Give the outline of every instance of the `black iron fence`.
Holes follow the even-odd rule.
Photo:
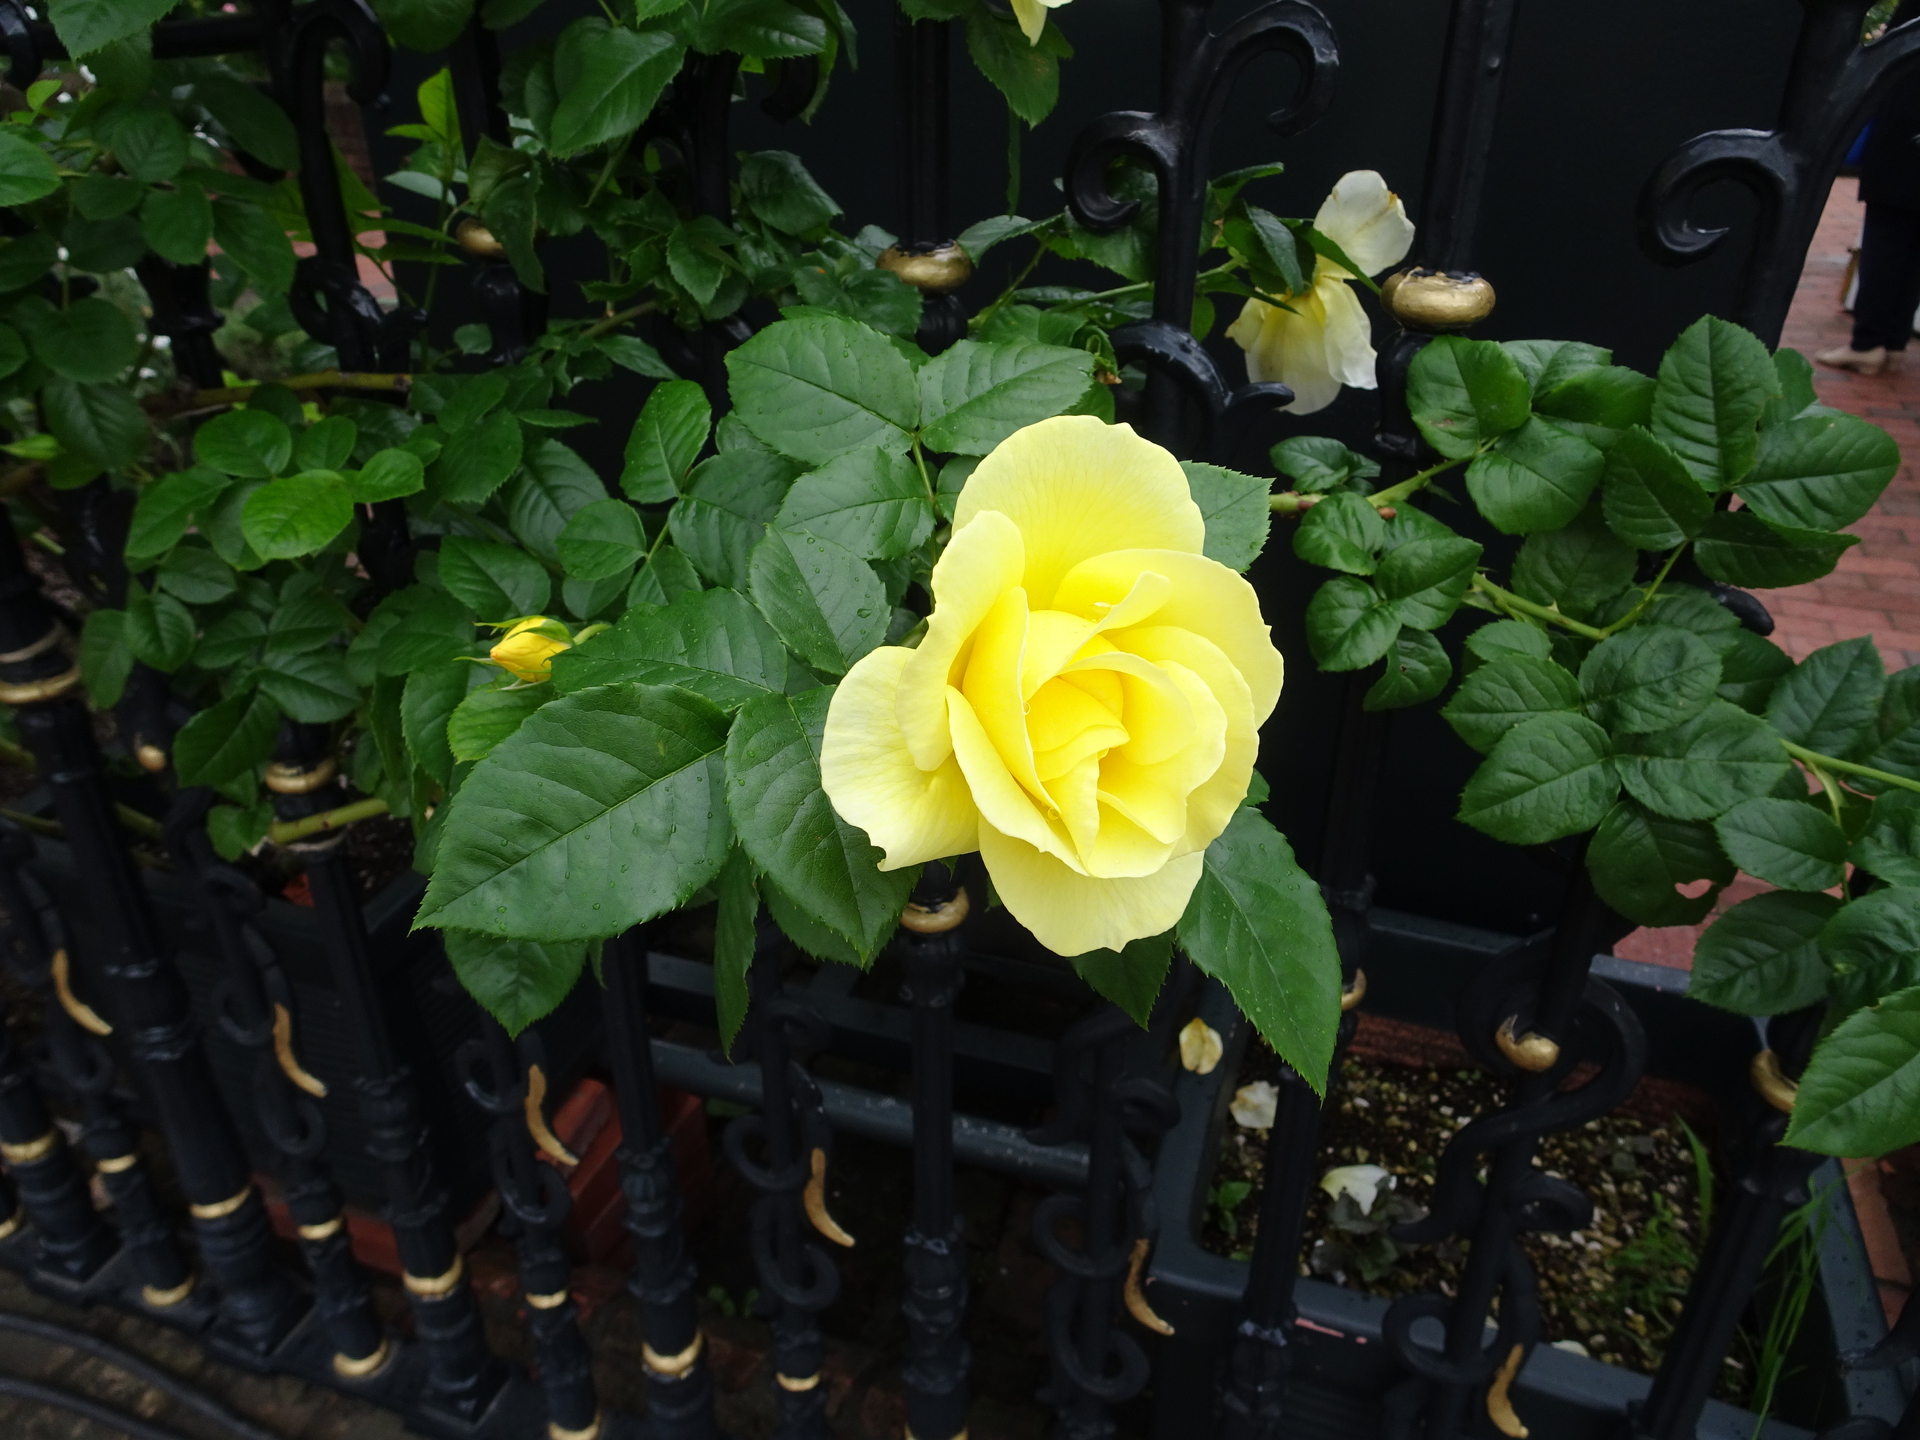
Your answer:
[[[68,648],[73,619],[41,590],[10,528],[0,533],[0,676],[65,848],[0,821],[0,892],[11,973],[44,1001],[43,1057],[0,1039],[0,1190],[11,1234],[0,1255],[43,1291],[81,1304],[118,1305],[183,1328],[233,1364],[300,1376],[389,1406],[430,1435],[595,1437],[630,1425],[597,1399],[559,1236],[569,1205],[542,1105],[580,1050],[558,1021],[512,1037],[488,1019],[440,1048],[422,1041],[388,957],[417,885],[364,908],[338,831],[294,842],[314,899],[301,969],[257,887],[208,843],[206,790],[174,794],[165,821],[166,883],[136,866]],[[624,1138],[619,1154],[648,1382],[648,1434],[717,1436],[672,1153],[655,1098],[658,1080],[751,1105],[726,1133],[727,1159],[759,1193],[747,1235],[768,1314],[782,1440],[827,1435],[820,1314],[839,1287],[823,1180],[836,1128],[912,1146],[913,1201],[903,1227],[909,1433],[950,1440],[968,1426],[967,1273],[953,1190],[956,1163],[983,1164],[1059,1187],[1034,1215],[1035,1241],[1058,1274],[1043,1320],[1053,1371],[1044,1395],[1063,1438],[1115,1435],[1114,1410],[1150,1385],[1156,1353],[1201,1365],[1154,1308],[1158,1211],[1153,1156],[1167,1131],[1215,1119],[1182,1115],[1169,1059],[1175,1031],[1212,993],[1178,963],[1145,1031],[1109,1005],[1047,1042],[1019,1042],[955,1020],[962,983],[1059,982],[969,943],[969,908],[983,886],[934,866],[902,916],[900,1006],[858,1005],[788,980],[779,933],[764,933],[751,973],[750,1032],[732,1064],[650,1035],[649,1010],[709,1014],[711,984],[645,927],[607,946],[602,1020]],[[1525,1435],[1513,1402],[1542,1334],[1522,1234],[1583,1228],[1591,1199],[1533,1166],[1539,1138],[1609,1111],[1636,1085],[1648,1051],[1637,1010],[1591,966],[1620,931],[1579,867],[1552,934],[1496,953],[1458,1001],[1460,1038],[1511,1096],[1448,1140],[1431,1213],[1402,1238],[1468,1242],[1457,1294],[1402,1298],[1378,1325],[1394,1383],[1381,1415],[1387,1436]],[[1809,0],[1775,127],[1700,135],[1649,178],[1639,214],[1647,246],[1677,265],[1727,243],[1749,246],[1736,317],[1775,342],[1830,179],[1859,123],[1920,52],[1912,25],[1862,49],[1863,0]],[[160,57],[258,52],[301,139],[298,178],[313,239],[291,296],[298,322],[349,370],[404,372],[422,313],[381,306],[361,283],[324,118],[327,50],[344,45],[353,99],[370,103],[387,83],[386,36],[358,0],[262,1],[249,14],[167,22],[153,33]],[[1198,231],[1213,127],[1228,90],[1257,55],[1290,56],[1293,88],[1268,107],[1278,136],[1310,128],[1336,85],[1338,40],[1312,4],[1269,0],[1215,32],[1204,0],[1163,0],[1158,109],[1103,116],[1077,138],[1065,175],[1072,212],[1092,232],[1124,224],[1138,203],[1109,193],[1110,161],[1126,155],[1153,171],[1160,236]],[[1778,1144],[1818,1016],[1774,1021],[1753,1070],[1759,1101],[1728,1117],[1725,1151],[1734,1180],[1657,1377],[1618,1433],[1656,1440],[1693,1436],[1786,1211],[1805,1202],[1816,1157]],[[1260,1222],[1230,1347],[1173,1389],[1210,1400],[1161,1424],[1161,1434],[1269,1437],[1316,1432],[1301,1387],[1296,1283],[1322,1110],[1311,1087],[1289,1074],[1269,1134]],[[1439,79],[1417,259],[1433,270],[1471,272],[1517,8],[1513,0],[1456,0]],[[1197,257],[1173,243],[1159,247],[1152,316],[1113,333],[1115,353],[1148,374],[1135,425],[1185,456],[1225,450],[1244,417],[1285,397],[1278,386],[1235,385],[1191,331]],[[430,1069],[442,1060],[461,1078],[515,1242],[538,1358],[538,1381],[488,1354],[454,1230],[455,1196],[437,1167]],[[1368,852],[1389,725],[1353,680],[1337,738],[1319,877],[1334,913],[1351,1007],[1365,998],[1374,916]],[[951,21],[898,21],[899,252],[937,258],[953,240],[947,197]],[[693,57],[651,124],[685,155],[702,212],[725,217],[737,56]],[[222,383],[206,268],[147,257],[138,271],[182,374],[205,388]],[[345,1230],[342,1171],[381,1193],[414,1319],[404,1342],[379,1324]],[[489,237],[473,237],[462,277],[491,332],[490,366],[525,354],[542,312]],[[347,800],[327,726],[288,725],[266,782],[283,822],[325,812]],[[1381,358],[1377,454],[1410,470],[1423,452],[1401,399],[1409,362],[1434,333],[1472,322],[1400,309]],[[507,138],[495,40],[476,23],[447,54],[467,136]],[[1053,1086],[1053,1120],[1033,1132],[955,1112],[956,1073]],[[108,596],[124,588],[124,513],[81,490],[64,497],[86,545],[68,555]],[[725,404],[723,355],[750,333],[738,316],[658,338],[675,367]],[[404,583],[414,554],[404,505],[375,505],[358,553],[378,586]],[[121,733],[164,758],[178,720],[161,677],[140,673],[120,711]],[[62,49],[49,25],[0,0],[11,84],[24,89]],[[1759,217],[1751,238],[1696,228],[1686,217],[1696,192],[1725,179],[1754,191]],[[814,1078],[808,1059],[837,1047],[909,1072],[908,1100]],[[152,1183],[119,1076],[125,1071],[165,1143],[188,1211],[184,1230]],[[920,342],[936,352],[965,333],[965,310],[932,269]],[[255,1169],[283,1187],[305,1267],[295,1276],[277,1256]],[[1828,1440],[1920,1434],[1920,1410],[1846,1418]],[[1886,1369],[1920,1352],[1920,1313],[1910,1310],[1891,1339],[1855,1364]],[[780,65],[768,112],[795,114],[812,87],[811,61]],[[310,1068],[322,1021],[304,995],[334,1007],[332,1079]],[[218,1034],[200,1033],[188,973],[205,976]],[[89,1168],[111,1198],[110,1221],[91,1202]],[[51,1103],[78,1120],[77,1145],[52,1121]],[[357,1153],[341,1161],[339,1134],[349,1116]]]

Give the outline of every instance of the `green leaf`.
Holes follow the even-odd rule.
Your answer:
[[[1271,488],[1270,480],[1195,462],[1181,461],[1192,497],[1201,511],[1205,528],[1204,554],[1236,571],[1244,572],[1260,554],[1267,543],[1272,517],[1268,501]]]
[[[237,576],[205,544],[185,543],[176,548],[157,568],[156,581],[160,587],[191,605],[213,604],[234,594],[237,587]]]
[[[1827,646],[1806,657],[1773,691],[1766,716],[1786,739],[1825,755],[1847,758],[1872,742],[1886,681],[1879,652],[1870,638],[1863,637]]]
[[[713,962],[716,1015],[723,1053],[729,1054],[745,1020],[750,1002],[748,975],[757,947],[757,916],[759,905],[754,868],[745,851],[736,843],[716,882],[718,904],[714,927]]]
[[[1544,604],[1557,604],[1562,612],[1579,619],[1589,617],[1604,602],[1620,594],[1632,583],[1639,554],[1613,534],[1592,506],[1572,524],[1561,530],[1533,534],[1522,544],[1511,571],[1512,589],[1526,598]]]
[[[344,653],[330,648],[294,653],[268,651],[263,657],[259,683],[262,690],[273,698],[290,717],[302,723],[321,724],[340,719],[353,712],[360,703],[360,692],[346,671]]]
[[[109,709],[119,702],[136,658],[128,641],[126,611],[101,609],[89,614],[84,624],[79,646],[79,664],[88,694],[96,708]]]
[[[815,534],[866,559],[895,560],[916,550],[931,533],[937,516],[917,467],[906,458],[878,449],[866,448],[850,452],[795,480],[783,499],[773,523],[782,530]]]
[[[680,594],[700,591],[703,587],[701,578],[683,552],[671,545],[661,545],[638,569],[629,587],[626,602],[629,606],[644,604],[666,605]]]
[[[569,578],[593,581],[630,573],[634,565],[647,553],[648,542],[639,514],[625,501],[611,498],[590,504],[572,516],[556,541],[561,561]]]
[[[573,989],[586,965],[587,947],[580,943],[542,944],[525,940],[511,940],[451,928],[442,933],[445,950],[456,977],[475,1001],[513,1037],[556,1009]],[[391,8],[397,0],[381,0],[383,8]]]
[[[575,20],[561,35],[554,49],[553,67],[555,84],[560,99],[548,126],[551,152],[563,158],[636,131],[651,113],[665,87],[679,69],[685,51],[672,34],[664,30],[633,30],[615,27],[597,15]]]
[[[377,673],[388,676],[405,675],[420,667],[434,665],[471,650],[473,639],[473,617],[459,601],[440,590],[417,584],[385,599],[370,617],[365,631],[374,631],[390,610],[394,619],[378,638]]]
[[[196,628],[190,612],[179,600],[162,592],[149,593],[136,582],[128,585],[126,605],[125,640],[135,658],[157,670],[172,672],[184,664],[192,653]]]
[[[673,279],[703,308],[712,302],[734,270],[724,248],[734,237],[723,223],[710,216],[699,216],[676,225],[668,240],[667,257]]]
[[[247,498],[241,517],[242,535],[257,554],[267,560],[295,558],[319,552],[353,520],[353,503],[341,477],[332,472],[314,471],[267,482]]]
[[[1773,362],[1780,393],[1764,409],[1760,423],[1763,430],[1790,420],[1818,402],[1813,380],[1813,366],[1802,354],[1790,348],[1783,347],[1774,351]]]
[[[1494,442],[1493,448],[1475,458],[1465,474],[1467,487],[1484,517],[1505,533],[1520,534],[1559,529],[1579,516],[1608,462],[1602,452],[1581,439],[1536,416]]]
[[[556,694],[551,687],[544,685],[525,686],[491,686],[470,692],[453,710],[446,724],[447,740],[455,762],[470,762],[482,760],[517,730],[525,720]]]
[[[983,456],[1014,432],[1036,422],[1069,411],[1093,383],[1094,357],[1086,351],[1036,343],[995,344],[963,339],[919,370],[920,417],[926,445],[934,450]]]
[[[1788,420],[1761,433],[1755,464],[1735,492],[1761,518],[1800,530],[1837,531],[1865,516],[1900,467],[1900,448],[1882,428],[1849,415],[1828,413]]]
[[[1695,556],[1705,574],[1730,584],[1755,588],[1778,588],[1806,583],[1831,573],[1844,551],[1859,542],[1857,536],[1787,528],[1762,520],[1750,511],[1731,512],[1719,511],[1711,517],[1696,545]]]
[[[668,504],[679,497],[681,483],[686,479],[708,437],[711,423],[710,407],[700,386],[693,381],[673,380],[653,388],[635,423],[628,439],[620,485],[629,498],[641,504]]]
[[[1305,495],[1330,492],[1352,480],[1370,480],[1381,472],[1378,463],[1349,449],[1332,438],[1307,436],[1288,439],[1273,446],[1269,454],[1276,471],[1294,481],[1296,490]]]
[[[208,626],[201,636],[193,657],[196,664],[204,669],[225,670],[256,659],[258,650],[266,635],[266,623],[255,611],[242,609],[232,611]]]
[[[223,196],[212,201],[215,241],[263,291],[274,295],[286,291],[293,282],[296,259],[292,244],[278,223],[260,205]]]
[[[420,492],[425,486],[424,467],[419,457],[402,449],[384,449],[373,455],[361,470],[347,472],[343,478],[353,500],[358,503],[372,504],[400,498]]]
[[[727,800],[740,841],[758,868],[806,915],[852,944],[866,964],[894,932],[918,874],[918,867],[880,871],[883,853],[868,843],[864,833],[838,817],[821,788],[818,756],[832,690],[821,687],[795,696],[769,694],[750,701],[740,712],[727,743]]]
[[[1644,733],[1675,726],[1700,712],[1714,697],[1722,676],[1720,660],[1702,639],[1683,628],[1643,623],[1600,642],[1587,656],[1580,673],[1581,689],[1592,717],[1613,733]]]
[[[1363,700],[1363,708],[1374,711],[1402,708],[1423,702],[1436,696],[1444,689],[1452,674],[1451,663],[1443,647],[1429,632],[1403,627],[1387,659],[1384,673],[1368,690]]]
[[[141,489],[130,523],[125,551],[128,561],[134,564],[161,556],[178,543],[197,514],[228,487],[229,478],[201,467],[164,476]]]
[[[1724,653],[1734,642],[1734,637],[1742,631],[1738,618],[1706,589],[1669,580],[1657,593],[1648,613],[1653,622],[1679,626],[1701,636],[1716,653]],[[1629,598],[1624,596],[1619,603],[1625,605]]]
[[[1753,713],[1762,714],[1780,679],[1793,669],[1793,661],[1779,647],[1763,637],[1741,630],[1733,632],[1729,643],[1720,651],[1721,681],[1717,691],[1720,698],[1730,701]]]
[[[267,631],[269,647],[272,651],[292,654],[316,649],[331,641],[349,621],[349,614],[336,598],[316,588],[316,576],[302,575],[289,580],[282,591],[278,605],[272,610]]]
[[[1920,795],[1893,789],[1881,796],[1870,810],[1866,826],[1852,844],[1850,858],[1855,865],[1880,879],[1899,886],[1920,887]]]
[[[442,498],[451,504],[473,506],[483,504],[520,467],[525,439],[518,419],[509,412],[499,411],[449,437],[434,466],[434,473]]]
[[[0,248],[0,294],[10,294],[25,288],[41,278],[55,262],[59,246],[56,237],[47,231],[36,230],[27,234],[9,239]],[[0,194],[5,192],[8,151],[5,141],[0,141]]]
[[[1440,713],[1468,745],[1485,755],[1515,726],[1541,715],[1557,713],[1579,715],[1581,698],[1579,683],[1571,672],[1539,655],[1507,652],[1473,669]]]
[[[785,234],[800,236],[813,234],[824,228],[841,209],[814,180],[799,157],[789,151],[772,150],[743,155],[738,180],[745,203],[756,217]]]
[[[1457,537],[1414,540],[1398,546],[1382,559],[1373,581],[1389,608],[1404,625],[1423,630],[1435,630],[1454,614],[1473,577],[1482,549],[1476,542]]]
[[[1655,380],[1629,368],[1602,364],[1554,381],[1544,391],[1536,387],[1535,411],[1585,436],[1593,433],[1589,426],[1615,432],[1650,423]]]
[[[1551,659],[1552,645],[1547,635],[1533,624],[1517,620],[1501,620],[1482,625],[1468,636],[1465,642],[1466,650],[1482,661],[1494,661],[1513,654],[1543,660]]]
[[[716,455],[695,468],[686,497],[670,512],[669,527],[673,540],[701,574],[713,583],[745,592],[749,584],[749,559],[769,523],[779,511],[795,468],[777,456],[754,450],[733,450]]]
[[[1744,871],[1784,890],[1823,891],[1838,885],[1844,877],[1848,850],[1847,837],[1827,814],[1805,801],[1765,796],[1738,804],[1714,823],[1725,853]]]
[[[1324,1096],[1340,1014],[1341,970],[1330,919],[1318,886],[1299,867],[1284,836],[1254,810],[1241,808],[1205,853],[1200,879],[1175,932],[1179,945],[1199,969],[1221,981],[1276,1054]]]
[[[193,99],[206,108],[239,148],[269,166],[283,170],[296,170],[299,163],[297,132],[285,112],[273,99],[245,81],[222,76],[197,77],[193,84]]]
[[[35,359],[57,373],[81,382],[102,383],[117,380],[139,356],[140,345],[132,326],[118,307],[100,298],[88,297],[76,301],[63,311],[50,312],[28,331]]]
[[[1820,951],[1832,973],[1833,1016],[1842,1016],[1920,981],[1920,890],[1897,887],[1879,890],[1850,901],[1835,912],[1820,934]]]
[[[56,374],[47,380],[40,395],[47,426],[64,449],[105,470],[116,470],[136,462],[145,452],[151,431],[144,411],[125,388],[116,384],[85,384]]]
[[[1322,585],[1307,606],[1306,619],[1308,643],[1321,670],[1338,671],[1359,669],[1380,659],[1395,645],[1402,623],[1389,603],[1384,602],[1367,582],[1348,576],[1338,576]]]
[[[1720,888],[1734,877],[1734,867],[1721,852],[1712,828],[1699,822],[1673,820],[1655,814],[1631,799],[1621,799],[1606,813],[1588,849],[1586,860],[1597,893],[1616,911],[1639,924],[1658,927],[1696,924],[1711,910]],[[1690,899],[1676,887],[1705,879],[1711,883],[1705,892]]]
[[[1121,951],[1102,949],[1069,958],[1077,974],[1098,994],[1124,1010],[1142,1029],[1148,1028],[1152,1010],[1171,966],[1175,932],[1169,931],[1160,935],[1133,940]]]
[[[72,57],[85,58],[115,42],[138,34],[163,18],[174,8],[179,0],[53,0],[46,11],[61,42]],[[7,200],[0,203],[11,204],[20,202]]]
[[[1692,719],[1672,728],[1648,734],[1621,735],[1615,742],[1615,757],[1621,781],[1631,795],[1657,813],[1676,819],[1712,820],[1744,800],[1768,794],[1791,767],[1771,725],[1717,698]]]
[[[217,854],[231,864],[265,839],[275,817],[271,800],[263,800],[258,804],[244,809],[231,805],[215,805],[208,813],[206,822],[207,832]]]
[[[1842,1157],[1883,1156],[1904,1148],[1920,1138],[1920,986],[1889,994],[1879,1005],[1852,1015],[1819,1045],[1799,1084],[1786,1142],[1813,1151]]]
[[[1069,57],[1073,52],[1055,25],[1048,20],[1038,44],[1031,44],[1013,19],[976,4],[967,14],[967,41],[969,54],[982,75],[1002,93],[1014,113],[1029,126],[1037,126],[1051,113],[1057,103],[1059,86],[1059,58]]]
[[[853,449],[872,446],[898,453],[905,450],[920,410],[913,366],[887,338],[862,324],[836,316],[812,314],[770,325],[725,357],[737,412],[753,435],[773,449],[807,463],[820,464]]]
[[[179,783],[185,786],[220,786],[236,779],[270,758],[282,714],[271,698],[259,692],[235,695],[193,716],[176,734],[172,757]]]
[[[1603,481],[1603,511],[1610,529],[1628,544],[1646,550],[1665,550],[1697,535],[1713,514],[1713,500],[1697,483],[1679,456],[1638,425],[1625,430],[1608,454]]]
[[[246,408],[228,411],[205,422],[194,435],[194,454],[202,464],[234,476],[271,480],[287,468],[293,455],[293,437],[284,422],[262,409]]]
[[[550,565],[559,566],[557,539],[571,518],[589,505],[608,497],[606,488],[592,469],[574,450],[557,440],[541,438],[526,447],[520,473],[502,496],[513,535],[529,550]]]
[[[821,53],[828,46],[829,32],[823,19],[783,0],[710,0],[683,21],[691,47],[709,55],[730,52],[761,60]]]
[[[1525,376],[1535,396],[1543,396],[1570,379],[1610,364],[1612,354],[1608,350],[1579,342],[1548,340],[1519,340],[1502,342],[1501,348],[1515,361]]]
[[[404,740],[415,763],[444,788],[450,784],[454,759],[447,733],[449,718],[482,673],[481,668],[462,659],[421,666],[407,672],[401,703],[401,723]]]
[[[551,577],[533,556],[520,549],[485,541],[450,535],[441,544],[437,574],[448,592],[484,622],[502,621],[543,613],[551,598]]]
[[[884,641],[890,615],[885,590],[872,568],[855,553],[814,534],[769,528],[750,558],[750,595],[781,638],[806,663],[821,674],[843,675],[856,661]]]
[[[295,443],[294,464],[298,470],[341,470],[349,466],[358,435],[357,427],[351,419],[339,416],[329,416],[314,423],[299,435]]]
[[[1762,1016],[1786,1013],[1824,999],[1829,977],[1817,941],[1822,929],[1840,907],[1840,901],[1828,895],[1776,892],[1753,897],[1731,908],[1708,928],[1696,944],[1689,994],[1704,1003],[1742,1014]]]
[[[732,843],[721,793],[726,716],[703,697],[675,688],[626,684],[599,687],[559,698],[542,707],[471,772],[451,802],[418,923],[551,941],[605,938],[676,907],[717,875]]]
[[[188,161],[187,133],[170,113],[148,105],[136,104],[120,111],[111,128],[110,139],[114,156],[124,173],[138,181],[153,183],[171,180]]]
[[[1415,423],[1434,450],[1451,459],[1472,456],[1481,445],[1528,422],[1532,391],[1518,363],[1497,343],[1443,335],[1422,348],[1408,370],[1407,403]]]
[[[184,183],[173,189],[148,191],[140,208],[142,232],[149,248],[164,258],[179,264],[192,264],[204,259],[213,236],[213,209],[204,192],[197,186]]]
[[[0,205],[12,207],[27,204],[53,193],[61,185],[59,173],[52,159],[45,150],[11,131],[0,131]]]
[[[1552,713],[1529,719],[1509,730],[1494,746],[1486,761],[1474,772],[1463,793],[1459,819],[1509,844],[1539,844],[1597,826],[1615,799],[1619,786],[1605,731],[1580,715]]]
[[[1377,553],[1386,546],[1387,526],[1371,503],[1348,491],[1325,496],[1301,517],[1293,538],[1294,554],[1308,563],[1357,575],[1371,575],[1378,566]]]
[[[649,684],[670,684],[698,693],[728,712],[767,692],[782,693],[788,686],[788,659],[779,638],[743,594],[728,589],[682,592],[668,606],[636,605],[609,629],[554,658],[552,683],[562,694],[626,678]]]
[[[1732,489],[1753,467],[1758,439],[1756,427],[1763,409],[1780,388],[1771,356],[1754,334],[1716,316],[1705,316],[1687,329],[1668,350],[1659,369],[1652,414],[1652,433],[1674,451],[1705,490]]]

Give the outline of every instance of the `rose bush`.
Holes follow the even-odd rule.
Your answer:
[[[821,753],[823,787],[838,813],[886,852],[885,870],[979,850],[1003,902],[1042,943],[1063,956],[1113,948],[1169,930],[1181,916],[1200,876],[1203,853],[1248,794],[1260,725],[1276,705],[1284,671],[1249,583],[1202,552],[1206,528],[1179,462],[1126,427],[1072,415],[1021,429],[984,458],[959,498],[952,540],[932,573],[933,610],[918,648],[880,647],[861,659],[834,694]]]

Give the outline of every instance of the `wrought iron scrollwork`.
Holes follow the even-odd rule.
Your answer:
[[[1757,201],[1754,241],[1743,269],[1735,317],[1771,345],[1777,343],[1832,177],[1861,126],[1900,78],[1920,67],[1920,21],[1908,21],[1870,46],[1861,47],[1860,36],[1869,0],[1807,0],[1777,123],[1771,130],[1727,129],[1698,135],[1678,147],[1647,181],[1639,199],[1638,224],[1643,246],[1656,260],[1682,266],[1714,253],[1728,238],[1729,229],[1696,226],[1687,214],[1702,191],[1725,180],[1742,185]]]
[[[1196,259],[1207,179],[1205,165],[1220,108],[1241,72],[1257,56],[1276,53],[1292,56],[1302,71],[1292,98],[1268,114],[1268,126],[1280,136],[1294,135],[1321,118],[1332,101],[1339,55],[1332,26],[1318,9],[1302,0],[1270,0],[1216,34],[1207,23],[1208,0],[1162,0],[1162,92],[1159,112],[1115,112],[1094,121],[1077,136],[1064,172],[1068,205],[1082,224],[1100,233],[1117,229],[1135,216],[1140,202],[1116,197],[1108,187],[1111,163],[1126,156],[1150,164],[1158,181],[1158,235],[1152,322],[1114,332],[1116,354],[1150,362],[1146,431],[1159,442],[1176,446],[1182,435],[1181,392],[1199,402],[1206,448],[1222,420],[1259,402],[1286,403],[1292,394],[1282,386],[1229,387],[1189,331],[1196,286]]]

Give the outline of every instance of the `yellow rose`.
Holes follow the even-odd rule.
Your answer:
[[[571,641],[561,623],[542,616],[531,616],[515,622],[499,642],[490,650],[490,658],[521,682],[537,683],[549,679],[552,656],[571,647]]]
[[[1068,4],[1070,0],[1011,0],[1013,14],[1020,28],[1029,40],[1030,46],[1037,46],[1047,22],[1047,10]]]
[[[881,647],[853,666],[831,701],[821,756],[823,787],[839,815],[868,833],[889,870],[979,849],[1002,902],[1050,950],[1069,956],[1165,932],[1180,918],[1201,872],[1202,854],[1246,796],[1261,724],[1275,707],[1283,670],[1250,584],[1202,553],[1205,525],[1178,462],[1165,449],[1091,417],[1058,417],[1018,431],[981,462],[960,496],[951,542],[932,573],[933,611],[919,648]]]

